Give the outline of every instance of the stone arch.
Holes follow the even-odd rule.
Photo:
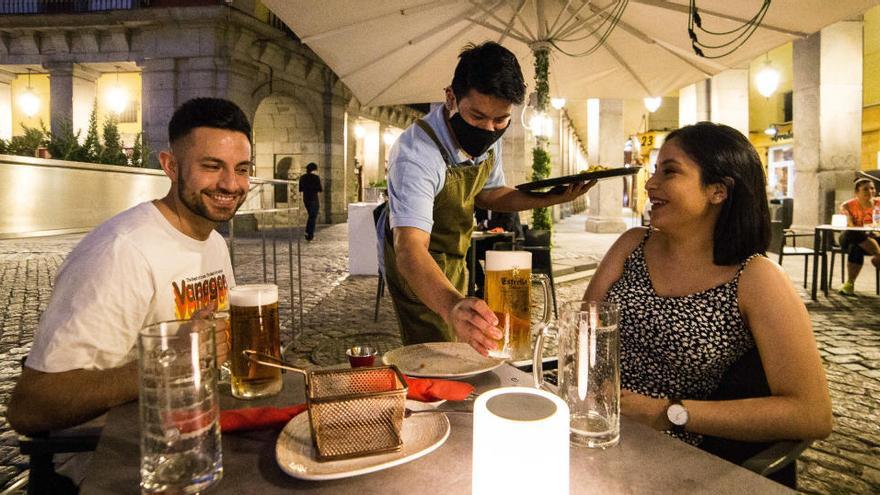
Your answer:
[[[255,173],[256,177],[265,178],[296,179],[304,172],[306,164],[312,161],[320,163],[323,157],[323,136],[319,126],[320,120],[315,117],[314,109],[304,102],[283,92],[274,91],[259,99],[254,114],[253,121]],[[288,196],[279,188],[267,188],[260,197],[263,207],[274,207]],[[253,208],[259,205],[250,204]],[[296,197],[295,187],[293,197]]]

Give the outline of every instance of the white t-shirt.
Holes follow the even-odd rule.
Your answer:
[[[170,224],[152,202],[146,202],[115,216],[88,234],[70,253],[57,274],[51,300],[42,316],[26,364],[30,368],[45,372],[61,372],[76,369],[106,369],[118,367],[135,359],[138,331],[145,325],[166,320],[187,319],[199,309],[216,300],[219,309],[228,309],[228,288],[235,285],[228,249],[222,237],[214,230],[205,242],[194,239],[182,233]]]

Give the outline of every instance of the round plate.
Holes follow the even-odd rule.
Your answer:
[[[464,378],[490,371],[504,364],[504,360],[485,357],[478,353],[466,343],[436,342],[407,346],[390,351],[383,355],[382,360],[385,365],[396,365],[401,372],[409,376],[431,378]]]
[[[414,415],[404,420],[402,432],[403,444],[400,451],[335,461],[318,461],[311,436],[308,413],[298,415],[288,423],[280,434],[276,446],[276,460],[280,468],[290,476],[305,480],[332,480],[375,472],[405,463],[426,455],[438,448],[447,440],[450,432],[450,425],[447,416],[443,413]]]

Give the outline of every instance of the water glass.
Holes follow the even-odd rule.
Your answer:
[[[142,493],[176,493],[191,494],[204,490],[222,478],[222,453],[219,417],[215,339],[216,322],[210,319],[196,319],[185,321],[172,321],[148,325],[140,331],[138,343],[140,380],[140,409],[141,487]]]

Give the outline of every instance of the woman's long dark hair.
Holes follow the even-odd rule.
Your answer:
[[[700,168],[701,182],[704,186],[721,183],[727,186],[727,198],[723,204],[713,233],[713,262],[717,265],[732,265],[741,263],[754,254],[765,254],[770,241],[770,219],[766,189],[766,177],[758,154],[747,138],[738,131],[726,125],[707,122],[702,122],[672,131],[666,138],[666,142],[675,140],[677,144]]]

